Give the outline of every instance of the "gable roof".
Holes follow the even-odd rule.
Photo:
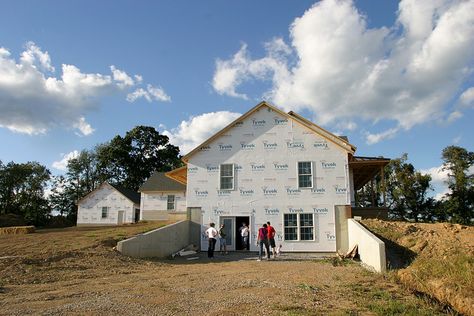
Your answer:
[[[117,185],[108,184],[114,188],[131,201],[136,204],[140,204],[140,193],[137,192],[127,188]]]
[[[229,130],[234,127],[236,123],[245,119],[258,110],[263,107],[267,107],[281,115],[297,123],[330,141],[337,145],[349,153],[353,154],[357,148],[344,139],[335,135],[313,123],[297,114],[293,112],[286,113],[283,111],[271,105],[265,101],[262,101],[254,107],[209,138],[201,144],[182,157],[182,160],[186,163],[188,162],[190,157],[200,150],[200,148],[207,145]]]
[[[162,191],[166,192],[173,191],[186,191],[186,186],[167,176],[165,172],[156,172],[139,188],[139,192],[154,191]],[[182,168],[178,168],[177,171]]]
[[[112,185],[106,181],[102,183],[97,187],[97,188],[85,195],[77,201],[77,204],[84,199],[94,192],[99,190],[100,189],[104,186],[109,186],[117,191],[133,203],[136,204],[140,204],[140,195],[139,193],[127,188],[117,185]]]

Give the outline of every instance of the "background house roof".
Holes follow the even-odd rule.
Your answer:
[[[140,192],[151,191],[186,191],[186,186],[166,176],[164,172],[155,172],[139,189]]]
[[[139,193],[127,188],[119,186],[120,185],[114,185],[109,183],[109,185],[110,185],[134,203],[136,204],[140,204],[140,193]]]

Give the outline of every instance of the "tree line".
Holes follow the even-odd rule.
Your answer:
[[[124,137],[117,135],[109,141],[98,145],[90,150],[82,150],[77,157],[69,160],[65,174],[58,176],[52,176],[49,170],[37,162],[17,163],[11,162],[5,165],[0,160],[0,227],[6,215],[13,215],[19,217],[27,224],[44,226],[59,218],[65,219],[71,224],[76,223],[77,209],[77,201],[105,181],[135,190],[155,171],[169,171],[182,165],[178,147],[170,144],[167,136],[161,135],[154,127],[138,126],[126,133]],[[474,153],[458,146],[449,146],[442,151],[443,169],[448,175],[447,183],[450,190],[443,198],[437,200],[430,196],[432,176],[418,172],[408,160],[407,154],[392,160],[385,168],[383,182],[379,174],[374,183],[369,183],[356,193],[356,205],[364,207],[370,206],[379,207],[384,205],[384,196],[390,219],[420,222],[450,221],[455,223],[472,224],[474,219],[474,175],[469,172],[474,163]]]
[[[82,150],[77,157],[69,160],[67,164],[67,169],[64,175],[52,176],[49,170],[37,162],[17,163],[11,162],[4,165],[0,160],[0,219],[12,215],[21,218],[27,224],[32,224],[38,226],[46,226],[58,218],[65,219],[72,225],[76,222],[78,200],[98,187],[104,181],[137,191],[140,185],[155,171],[169,171],[182,165],[178,147],[170,144],[167,136],[160,134],[154,127],[137,126],[123,136],[117,135],[109,141],[98,145],[90,150]]]
[[[443,161],[442,170],[447,172],[447,183],[449,190],[441,199],[436,199],[429,195],[432,190],[430,174],[423,174],[415,169],[409,161],[406,153],[399,158],[391,160],[384,170],[384,182],[380,175],[375,179],[375,184],[369,183],[356,193],[357,206],[365,207],[370,206],[378,207],[387,206],[390,219],[419,222],[439,222],[450,221],[450,222],[470,225],[474,223],[474,176],[470,170],[474,163],[474,152],[469,152],[464,148],[456,146],[447,146],[442,152],[441,156]]]

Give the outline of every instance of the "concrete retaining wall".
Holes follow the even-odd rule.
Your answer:
[[[117,250],[125,255],[138,258],[151,257],[166,257],[182,249],[190,244],[199,245],[200,237],[200,225],[187,220],[185,220],[130,238],[117,243]]]
[[[348,229],[349,249],[352,249],[356,245],[358,245],[358,251],[361,261],[366,265],[378,272],[386,272],[386,267],[385,244],[368,230],[359,223],[353,219],[348,219]]]

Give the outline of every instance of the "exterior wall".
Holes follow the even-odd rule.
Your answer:
[[[185,192],[175,191],[177,192],[141,192],[140,220],[172,220],[177,219],[182,220],[186,219],[186,197]],[[175,210],[167,210],[167,199],[168,195],[175,195]]]
[[[277,231],[276,243],[282,244],[284,251],[307,251],[336,252],[335,205],[350,205],[351,195],[349,188],[348,156],[345,150],[297,123],[266,107],[262,107],[243,121],[236,123],[234,127],[192,156],[188,162],[187,187],[187,207],[201,207],[201,223],[206,226],[210,222],[219,223],[220,216],[249,216],[251,234],[250,245],[252,250],[256,250],[255,242],[258,229],[263,223],[270,221]],[[292,214],[314,214],[314,241],[284,241],[283,215]],[[235,167],[234,190],[227,191],[219,190],[219,166],[223,163],[233,163]],[[297,162],[310,160],[313,165],[313,188],[298,188]],[[201,234],[201,248],[206,249],[208,244],[205,236]]]
[[[124,211],[123,223],[134,223],[134,210],[139,208],[139,205],[135,204],[109,185],[102,185],[79,202],[78,207],[77,226],[98,225],[117,225],[119,220],[118,215],[118,211]],[[102,218],[102,207],[109,207],[107,218]]]
[[[199,235],[193,232],[199,229],[199,224],[187,220],[185,220],[180,222],[165,226],[149,232],[121,241],[117,243],[117,250],[123,254],[128,256],[140,258],[149,257],[166,257],[197,241],[197,239],[193,237]]]
[[[386,261],[385,244],[368,230],[359,223],[353,219],[348,219],[348,229],[349,249],[351,249],[357,245],[360,259],[365,265],[378,272],[386,272]]]

